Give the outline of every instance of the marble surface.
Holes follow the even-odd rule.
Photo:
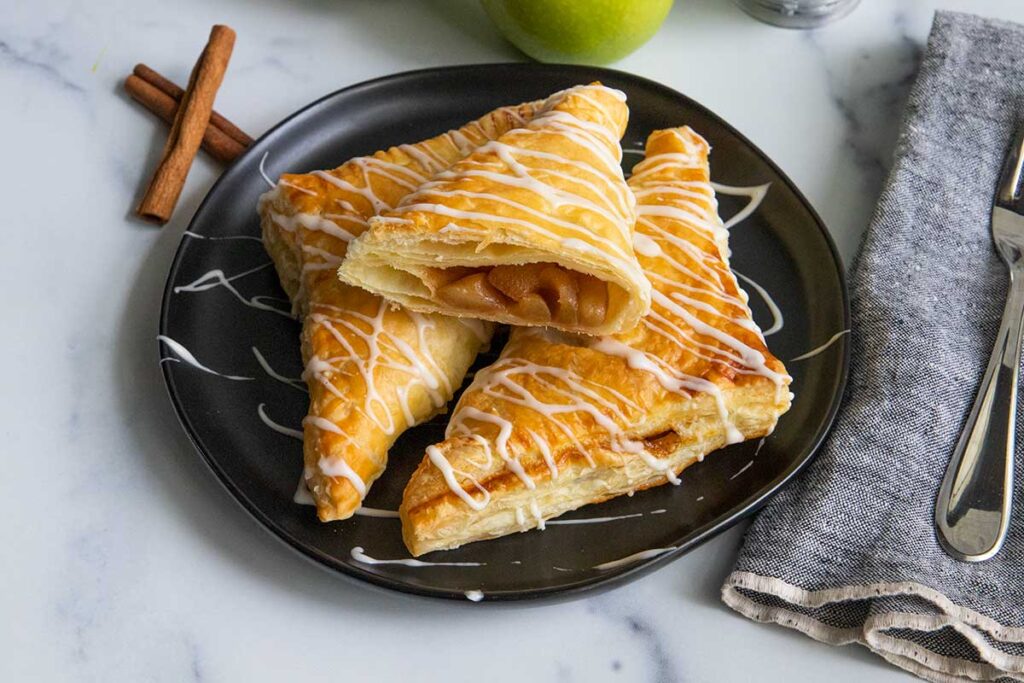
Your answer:
[[[497,36],[474,2],[335,0],[93,0],[6,2],[0,18],[0,134],[4,153],[0,181],[6,227],[0,234],[0,273],[7,313],[0,330],[3,459],[0,494],[0,681],[73,681],[398,680],[664,681],[909,680],[860,648],[833,649],[777,627],[754,624],[725,609],[717,596],[742,535],[736,528],[647,578],[603,595],[554,606],[504,609],[408,600],[346,583],[298,558],[253,523],[208,474],[175,421],[155,361],[154,338],[163,279],[184,227],[219,170],[205,157],[194,166],[174,220],[161,230],[134,221],[129,213],[162,145],[164,129],[121,94],[120,80],[141,60],[183,83],[212,22],[234,25],[240,38],[217,108],[254,135],[321,94],[372,77],[422,66],[521,59]],[[929,0],[869,0],[839,24],[813,33],[790,32],[757,24],[724,0],[679,0],[659,35],[616,67],[666,83],[711,107],[759,144],[801,187],[829,224],[846,260],[852,257],[889,163],[901,104],[937,2]],[[1024,21],[1020,0],[949,0],[941,6]]]

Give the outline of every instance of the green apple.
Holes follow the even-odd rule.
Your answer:
[[[506,38],[529,56],[544,62],[603,64],[619,60],[632,52],[652,37],[664,20],[674,0],[481,0],[484,9]]]

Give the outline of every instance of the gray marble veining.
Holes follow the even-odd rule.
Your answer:
[[[163,279],[188,219],[219,172],[205,157],[195,163],[173,221],[161,230],[132,221],[130,211],[163,143],[163,127],[120,93],[120,80],[141,60],[182,82],[214,21],[234,25],[240,38],[216,108],[256,136],[292,110],[336,88],[379,75],[436,64],[500,61],[519,58],[497,35],[475,3],[285,0],[137,0],[8,2],[0,16],[0,120],[4,153],[0,179],[6,229],[0,232],[0,284],[4,285],[7,322],[0,326],[0,425],[5,457],[0,483],[0,614],[0,681],[400,680],[663,681],[907,680],[861,653],[818,646],[807,639],[740,619],[718,604],[718,588],[734,557],[739,531],[733,530],[639,582],[582,601],[546,607],[503,609],[413,601],[369,591],[339,580],[295,557],[250,521],[208,475],[176,423],[161,384],[154,338]],[[890,155],[902,101],[935,0],[866,1],[848,19],[809,35],[759,25],[722,0],[679,0],[662,30],[648,45],[615,66],[683,90],[738,126],[789,173],[823,215],[849,262],[870,213]],[[945,6],[1024,20],[1017,0],[951,0]]]

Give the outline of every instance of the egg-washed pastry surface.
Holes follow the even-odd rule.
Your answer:
[[[339,282],[335,274],[351,240],[365,230],[369,218],[398,204],[405,195],[482,144],[526,123],[534,112],[535,104],[498,109],[456,130],[415,144],[403,145],[352,160],[333,170],[283,175],[275,187],[262,197],[259,205],[263,239],[302,323],[301,346],[310,401],[308,415],[303,422],[304,478],[323,521],[348,518],[358,509],[370,486],[385,469],[388,449],[403,431],[443,410],[481,348],[489,342],[492,326],[476,321],[403,310],[364,290]]]
[[[539,328],[516,328],[497,362],[478,373],[455,409],[444,441],[431,447],[407,485],[400,511],[404,539],[413,556],[541,526],[548,519],[579,507],[668,482],[677,483],[680,471],[726,444],[767,435],[790,405],[789,377],[783,364],[769,352],[728,263],[728,234],[719,218],[709,175],[707,142],[686,127],[653,132],[647,142],[645,160],[636,166],[629,184],[638,201],[635,243],[641,264],[653,287],[651,311],[630,331],[604,337],[588,337]]]
[[[548,97],[530,123],[486,144],[387,211],[371,219],[369,229],[353,243],[338,276],[417,311],[438,312],[521,325],[545,325],[568,331],[600,335],[632,327],[650,307],[650,288],[631,245],[636,203],[622,176],[620,140],[629,117],[623,93],[595,84],[571,88]]]

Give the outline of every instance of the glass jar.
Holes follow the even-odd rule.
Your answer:
[[[750,15],[764,22],[787,28],[814,28],[838,19],[846,15],[856,7],[860,0],[736,0],[737,4]]]

